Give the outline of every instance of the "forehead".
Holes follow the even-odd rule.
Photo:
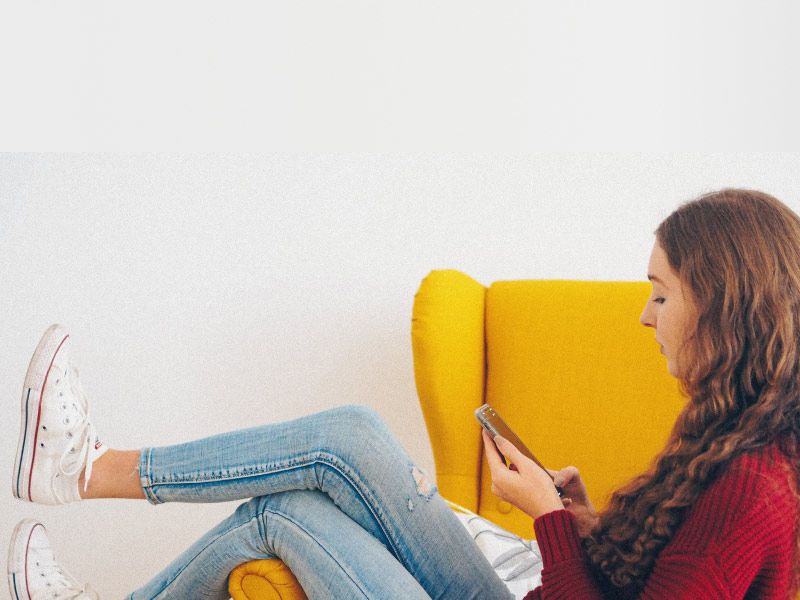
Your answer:
[[[648,278],[655,283],[660,283],[668,286],[678,284],[679,280],[678,276],[671,267],[665,252],[656,240],[652,249],[648,265]]]

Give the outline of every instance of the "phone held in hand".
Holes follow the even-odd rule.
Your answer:
[[[553,477],[516,434],[489,404],[484,404],[475,411],[475,416],[482,426],[490,435],[493,438],[499,435],[507,440],[516,447],[516,448],[540,467],[553,479]],[[556,486],[559,496],[563,496],[563,491],[560,487]]]

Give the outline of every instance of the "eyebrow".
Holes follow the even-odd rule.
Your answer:
[[[654,275],[650,274],[648,274],[647,277],[649,280],[658,282],[659,283],[664,286],[666,285],[661,279]]]

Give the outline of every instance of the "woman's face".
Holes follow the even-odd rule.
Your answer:
[[[656,240],[652,250],[648,266],[648,277],[652,284],[652,292],[640,317],[640,321],[644,326],[654,328],[657,342],[661,347],[661,352],[667,357],[667,368],[672,375],[679,379],[684,372],[683,365],[687,364],[687,358],[681,347],[689,332],[689,326],[692,321],[694,312],[690,290],[682,285],[678,275],[670,266],[665,252]]]

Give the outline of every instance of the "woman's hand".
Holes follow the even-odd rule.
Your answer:
[[[547,470],[554,478],[554,484],[563,489],[563,496],[562,501],[565,508],[575,516],[580,537],[587,537],[592,529],[598,523],[599,518],[588,496],[587,490],[577,468],[573,466],[569,466],[557,471]]]
[[[555,488],[553,481],[547,473],[504,438],[498,436],[493,440],[486,431],[482,430],[484,449],[492,479],[491,492],[500,498],[509,502],[530,516],[535,519],[546,513],[565,508]],[[508,459],[510,466],[506,466],[498,450]]]

